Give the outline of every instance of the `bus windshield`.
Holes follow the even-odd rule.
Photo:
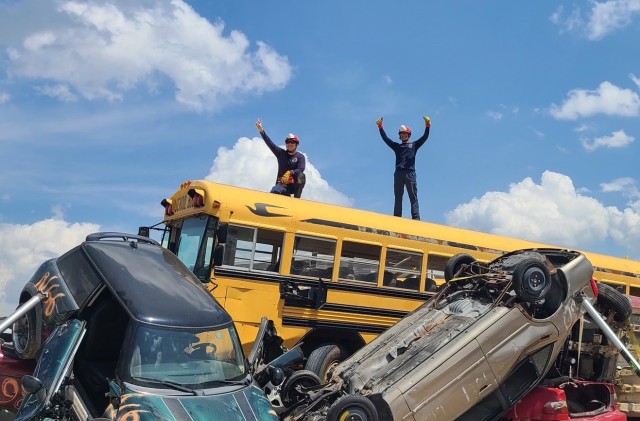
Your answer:
[[[217,218],[204,216],[200,216],[184,220],[180,233],[176,253],[179,259],[201,280],[208,278],[210,269],[210,262],[213,249],[215,245],[215,231],[217,224]]]

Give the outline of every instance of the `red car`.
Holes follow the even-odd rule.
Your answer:
[[[506,414],[504,418],[514,421],[538,420],[543,421],[584,420],[623,421],[627,420],[626,414],[619,410],[614,385],[610,383],[594,382],[572,379],[555,386],[538,386],[527,395]]]
[[[32,374],[35,367],[35,360],[22,360],[17,357],[11,347],[7,346],[3,343],[0,349],[0,407],[8,411],[16,412],[20,406],[24,397],[24,392],[21,387],[21,380],[23,375]],[[2,420],[4,414],[0,414],[0,420]]]

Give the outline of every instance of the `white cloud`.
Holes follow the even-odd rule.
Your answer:
[[[585,149],[589,151],[593,151],[600,148],[623,148],[628,146],[636,139],[632,136],[630,136],[625,133],[623,129],[618,131],[614,132],[610,135],[596,138],[591,141],[587,139],[583,139],[582,143]]]
[[[495,111],[488,111],[487,114],[489,117],[495,120],[501,120],[503,117],[503,113]]]
[[[63,220],[59,210],[54,210],[55,216],[49,219],[43,220],[30,225],[0,224],[0,236],[3,240],[0,244],[0,315],[7,315],[17,306],[20,291],[24,285],[31,277],[39,265],[45,260],[58,256],[84,241],[85,236],[91,233],[100,231],[100,226],[92,223],[70,223]]]
[[[597,90],[588,90],[576,89],[569,92],[568,97],[560,107],[555,104],[551,104],[550,111],[551,115],[557,119],[564,120],[574,120],[580,117],[588,117],[597,114],[602,114],[633,117],[640,115],[640,96],[634,91],[627,89],[622,89],[614,85],[607,81],[601,83]]]
[[[45,9],[59,3],[58,9],[50,11],[55,21],[66,19],[66,25],[55,25],[33,28],[24,38],[21,45],[8,48],[11,76],[45,81],[49,85],[68,86],[68,94],[76,94],[90,100],[94,99],[121,100],[126,91],[139,86],[150,86],[150,91],[155,92],[161,75],[171,80],[176,91],[175,98],[180,103],[195,110],[214,110],[228,103],[240,100],[243,95],[256,95],[284,87],[292,76],[292,69],[286,57],[279,54],[266,44],[257,40],[257,50],[250,51],[250,42],[243,33],[233,29],[226,34],[223,21],[210,22],[199,15],[183,0],[132,2],[116,1],[109,3],[104,1],[88,2],[81,1],[43,2]]]
[[[580,194],[575,188],[571,179],[565,175],[546,170],[542,175],[541,183],[537,184],[529,177],[518,183],[511,184],[508,192],[487,192],[480,198],[475,198],[467,203],[460,205],[446,215],[447,223],[457,226],[549,244],[586,249],[592,244],[604,241],[610,238],[623,247],[640,255],[640,221],[638,210],[631,207],[621,210],[614,207],[606,207],[594,198]]]
[[[629,25],[640,11],[640,0],[610,0],[599,2],[600,1],[591,0],[592,8],[585,12],[586,18],[583,18],[583,14],[580,8],[574,6],[572,10],[565,16],[565,11],[562,6],[558,7],[554,13],[550,16],[550,21],[555,24],[560,28],[560,32],[573,32],[580,33],[589,39],[596,41],[615,31],[623,28]]]
[[[632,81],[640,88],[640,78],[637,77],[633,74],[631,74],[629,75]]]
[[[634,16],[640,12],[640,0],[611,0],[602,2],[593,1],[593,5],[587,28],[587,35],[590,40],[599,40],[609,33],[625,27],[631,23]]]
[[[601,183],[600,186],[603,192],[607,193],[610,192],[621,192],[625,196],[631,198],[636,199],[640,198],[640,192],[636,186],[635,180],[629,177],[622,177],[614,180],[608,183]]]
[[[269,192],[275,183],[277,170],[277,160],[261,138],[255,138],[251,139],[244,137],[238,140],[231,150],[222,146],[218,150],[209,174],[204,178],[217,182]],[[305,172],[306,178],[306,184],[302,194],[302,198],[345,206],[353,206],[353,200],[331,187],[305,155],[307,159]]]
[[[8,103],[10,99],[10,95],[8,93],[0,92],[0,104]]]
[[[60,84],[54,85],[47,85],[42,87],[38,87],[37,90],[43,94],[50,97],[59,99],[60,101],[67,102],[74,102],[78,100],[77,96],[73,94],[70,90],[68,85]]]

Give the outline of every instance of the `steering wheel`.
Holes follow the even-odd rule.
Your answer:
[[[191,346],[194,352],[198,350],[203,350],[205,353],[210,354],[215,354],[217,350],[217,348],[216,344],[209,342],[201,342],[203,343],[198,343]],[[208,350],[211,349],[211,351]]]

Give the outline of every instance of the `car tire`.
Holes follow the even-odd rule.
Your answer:
[[[605,309],[604,313],[611,311],[615,312],[614,319],[617,322],[624,322],[632,315],[632,307],[626,296],[614,288],[604,283],[598,283],[597,285],[599,293],[597,300],[598,303],[602,305]]]
[[[373,403],[366,397],[359,395],[344,395],[335,401],[330,407],[327,416],[327,421],[340,421],[344,420],[355,421],[378,421],[378,413]]]
[[[305,365],[305,369],[316,373],[322,382],[326,384],[329,380],[333,369],[344,359],[342,351],[339,346],[332,344],[326,344],[312,351]]]
[[[462,265],[469,265],[477,261],[474,257],[468,254],[464,253],[460,253],[451,257],[447,262],[445,266],[444,275],[446,283],[447,282],[454,278],[458,271],[461,269]]]
[[[12,329],[12,338],[15,352],[18,357],[26,360],[35,358],[40,348],[40,338],[38,338],[36,333],[37,319],[35,309],[31,309],[13,324]]]
[[[281,398],[284,406],[288,408],[302,399],[305,395],[299,389],[299,387],[306,387],[317,386],[322,384],[320,379],[316,373],[308,370],[301,370],[293,372],[284,382],[281,391]]]
[[[513,287],[518,297],[527,302],[534,302],[543,299],[548,293],[551,288],[552,279],[549,269],[545,263],[534,257],[529,257],[520,261],[514,268],[512,277]]]

